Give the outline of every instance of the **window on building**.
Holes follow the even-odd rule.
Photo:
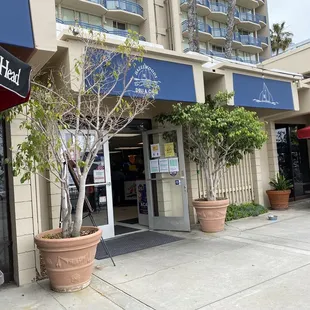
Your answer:
[[[248,35],[254,37],[254,32],[250,32],[245,30],[238,30],[239,34],[242,35]]]
[[[75,14],[74,10],[66,9],[67,8],[62,8],[62,19],[65,21],[75,21]]]
[[[93,25],[100,26],[102,25],[102,21],[101,17],[85,13],[80,12],[78,13],[79,17],[79,21]]]
[[[130,24],[128,24],[127,27],[127,29],[129,29],[135,32],[139,33],[139,26]]]
[[[127,28],[126,29],[126,24],[124,23],[119,22],[115,21],[113,21],[113,28],[115,28],[121,30],[126,30]]]

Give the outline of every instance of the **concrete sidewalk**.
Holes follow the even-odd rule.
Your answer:
[[[48,290],[48,280],[20,288],[9,286],[0,289],[0,304],[2,309],[130,309],[136,310],[149,309],[252,309],[310,309],[310,300],[308,296],[310,291],[310,200],[294,204],[290,210],[273,213],[278,215],[278,221],[274,222],[268,221],[266,215],[231,222],[226,226],[225,231],[217,234],[205,234],[197,230],[187,233],[170,233],[186,239],[177,242],[121,256],[115,257],[116,267],[112,266],[109,260],[97,261],[91,286],[80,292],[69,294],[59,294]]]

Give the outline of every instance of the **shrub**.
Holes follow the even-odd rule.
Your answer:
[[[285,176],[278,173],[276,177],[276,178],[271,179],[269,183],[270,186],[273,187],[274,190],[278,191],[282,191],[291,189],[293,186],[291,181],[285,178]]]
[[[230,221],[234,220],[253,216],[257,216],[268,212],[267,208],[258,204],[252,203],[245,203],[240,205],[232,204],[227,207],[226,221]]]

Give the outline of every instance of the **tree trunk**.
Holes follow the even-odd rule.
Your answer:
[[[232,44],[234,36],[234,26],[235,24],[234,17],[236,6],[236,0],[229,0],[228,3],[227,23],[226,43],[225,44],[225,57],[229,59],[233,58],[232,57]]]
[[[71,211],[69,211],[68,205],[68,201],[67,192],[65,187],[67,186],[66,182],[67,178],[67,173],[66,164],[64,163],[62,167],[62,171],[61,192],[61,212],[62,228],[62,232],[63,238],[69,238],[71,235]]]
[[[189,46],[189,50],[195,52],[199,53],[199,47],[198,28],[198,20],[196,8],[197,2],[196,0],[188,0],[188,11],[187,16],[188,22],[188,26]]]
[[[216,199],[216,194],[214,190],[213,183],[213,179],[212,179],[210,171],[208,166],[208,162],[207,162],[205,163],[204,164],[204,169],[206,181],[207,189],[206,197],[208,201],[215,201]]]
[[[81,229],[83,217],[83,209],[86,191],[85,192],[86,179],[87,175],[84,174],[86,173],[83,173],[80,179],[79,190],[78,201],[77,201],[75,218],[73,226],[72,235],[72,237],[79,237]]]
[[[64,186],[64,184],[62,184],[61,189],[61,210],[62,228],[62,232],[63,238],[68,238],[71,236],[70,225],[70,220],[68,217],[68,212],[67,195]]]

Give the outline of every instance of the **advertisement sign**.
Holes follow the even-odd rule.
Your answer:
[[[103,169],[97,169],[93,171],[94,184],[95,183],[104,183],[106,182],[105,177],[105,170]]]
[[[139,214],[146,214],[147,216],[148,212],[147,197],[146,186],[145,181],[137,181],[137,198],[138,208]]]
[[[164,146],[165,157],[173,157],[175,156],[174,147],[174,143],[172,142],[170,143],[165,143]]]
[[[179,170],[179,165],[178,158],[176,157],[174,158],[169,158],[169,172],[173,174],[178,172]]]
[[[125,181],[124,184],[124,195],[125,200],[136,200],[137,198],[136,185],[136,181]]]
[[[152,158],[156,158],[161,156],[160,149],[160,145],[158,144],[151,144],[151,156]]]
[[[239,106],[259,108],[263,108],[285,110],[294,110],[294,106],[292,90],[292,86],[291,82],[282,81],[264,78],[262,77],[256,77],[233,73],[233,78],[234,94],[234,100],[235,106]]]
[[[101,90],[104,94],[114,83],[116,84],[110,94],[116,96],[120,95],[123,91],[124,80],[129,84],[124,96],[137,97],[143,97],[148,94],[153,92],[153,88],[158,89],[154,95],[154,99],[188,102],[196,102],[196,96],[193,69],[193,65],[183,64],[144,57],[142,62],[137,60],[131,66],[129,70],[123,70],[127,72],[126,77],[122,74],[114,78],[113,71],[117,68],[121,69],[122,67],[127,68],[126,63],[126,58],[121,55],[114,52],[98,49],[95,53],[91,52],[94,59],[94,64],[102,63],[102,59],[105,57],[110,64],[103,62],[101,67],[95,69],[93,74],[87,75],[85,82],[86,90],[93,86],[96,76],[103,74],[109,77],[110,81],[101,85]],[[97,92],[97,87],[94,87],[92,91]]]
[[[169,166],[168,159],[159,159],[159,167],[160,173],[169,173]]]
[[[158,159],[154,159],[156,160],[150,160],[150,171],[151,175],[153,173],[158,173],[160,172],[159,167],[159,163]]]

